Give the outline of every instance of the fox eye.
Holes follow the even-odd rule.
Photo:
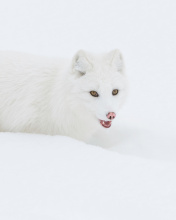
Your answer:
[[[90,94],[95,97],[98,97],[100,95],[95,91],[90,91]]]
[[[112,92],[112,95],[117,95],[119,91],[118,89],[114,89]]]

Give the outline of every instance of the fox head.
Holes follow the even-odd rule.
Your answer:
[[[125,99],[127,91],[127,81],[124,69],[124,63],[121,52],[116,49],[106,54],[94,55],[88,52],[81,50],[77,52],[73,59],[72,64],[72,75],[74,80],[72,92],[74,96],[75,105],[82,110],[81,111],[84,117],[86,117],[91,120],[95,120],[93,121],[100,126],[107,128],[111,127],[112,120],[115,120],[117,114]]]

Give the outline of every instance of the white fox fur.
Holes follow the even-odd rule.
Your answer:
[[[7,132],[17,132],[38,133],[52,135],[65,135],[85,141],[98,129],[105,129],[101,125],[99,120],[109,121],[106,116],[108,112],[113,112],[117,113],[125,98],[127,89],[127,82],[124,70],[123,60],[121,54],[117,49],[106,54],[94,55],[84,51],[78,51],[72,60],[54,59],[21,53],[15,52],[0,52],[0,131]],[[100,97],[95,97],[91,96],[90,91],[97,91]],[[115,96],[112,95],[112,89],[118,89],[119,93]]]

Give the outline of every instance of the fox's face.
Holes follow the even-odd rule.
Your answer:
[[[84,117],[88,117],[89,120],[94,120],[96,124],[101,125],[106,128],[110,127],[113,120],[115,120],[116,116],[118,113],[119,109],[124,102],[127,90],[127,84],[126,77],[124,73],[124,66],[122,57],[119,51],[116,50],[106,54],[99,56],[94,56],[82,51],[79,51],[74,58],[73,63],[73,72],[75,75],[74,86],[73,93],[75,93],[77,98],[77,105],[84,109]]]

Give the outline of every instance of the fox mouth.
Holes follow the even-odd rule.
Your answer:
[[[100,120],[100,124],[104,127],[106,128],[110,128],[111,126],[112,121],[108,121]]]

